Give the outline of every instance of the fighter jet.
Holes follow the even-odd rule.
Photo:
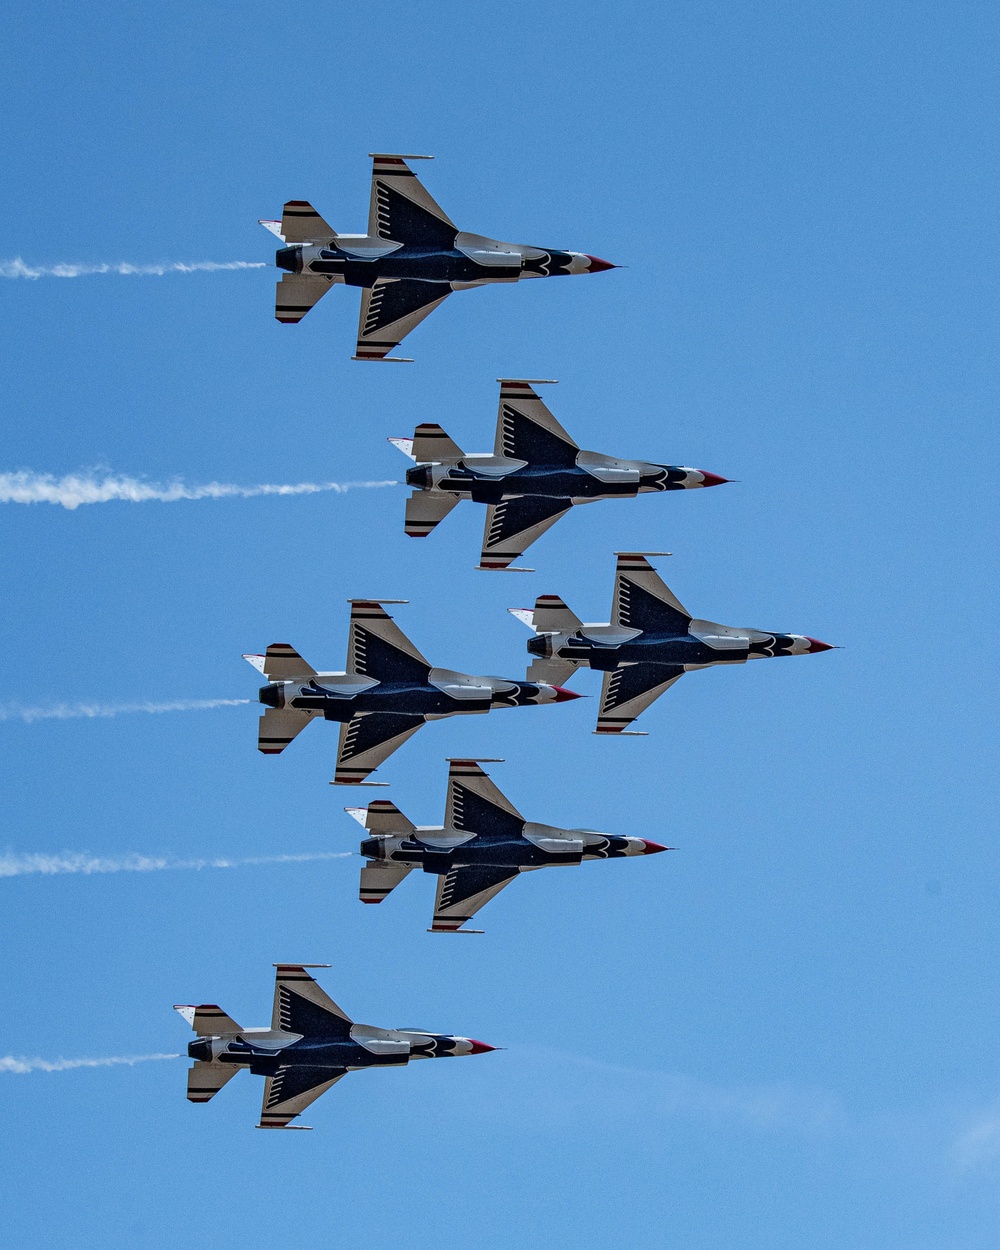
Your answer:
[[[243,1029],[216,1004],[174,1006],[199,1036],[188,1045],[188,1056],[196,1061],[188,1072],[187,1099],[194,1103],[206,1103],[242,1068],[266,1077],[259,1129],[307,1128],[290,1122],[348,1072],[372,1067],[405,1065],[413,1059],[479,1054],[498,1049],[473,1039],[432,1033],[421,1029],[388,1030],[356,1023],[323,991],[306,969],[330,966],[323,964],[277,964],[271,1027]]]
[[[574,692],[549,684],[472,675],[431,666],[380,605],[406,600],[351,600],[351,615],[346,672],[317,672],[287,643],[270,644],[264,655],[245,654],[243,658],[264,674],[269,683],[259,690],[259,701],[267,707],[259,722],[258,749],[265,754],[278,754],[316,717],[342,723],[334,784],[365,784],[369,774],[427,721],[462,714],[484,713],[500,708],[556,703],[580,697]]]
[[[376,801],[363,808],[345,808],[371,835],[361,843],[360,851],[370,862],[361,868],[360,898],[363,903],[379,904],[415,867],[438,876],[432,927],[427,932],[482,932],[461,927],[520,873],[551,866],[575,865],[587,860],[642,856],[670,849],[656,842],[636,837],[611,835],[584,829],[567,829],[526,821],[478,765],[497,760],[451,759],[444,826],[417,828],[389,801]]]
[[[464,454],[438,424],[418,424],[412,439],[388,439],[417,465],[406,472],[406,484],[416,488],[406,502],[405,533],[412,537],[426,537],[463,498],[488,505],[479,569],[507,569],[530,545],[574,505],[609,498],[633,498],[640,493],[669,491],[722,484],[729,480],[702,470],[618,458],[580,449],[532,388],[541,379],[500,379],[500,401],[493,453]]]
[[[356,360],[403,360],[388,354],[453,291],[500,282],[513,283],[525,278],[597,272],[618,267],[588,254],[504,242],[459,230],[426,190],[405,162],[429,157],[374,153],[368,226],[366,235],[338,235],[307,201],[291,200],[284,205],[281,221],[260,221],[287,246],[277,250],[275,264],[285,272],[276,289],[275,317],[284,324],[297,324],[334,284],[341,283],[362,289]]]
[[[539,596],[533,610],[510,609],[511,613],[536,632],[526,647],[536,658],[528,668],[529,680],[563,681],[580,665],[604,672],[596,733],[622,734],[630,723],[686,672],[719,664],[743,663],[749,659],[820,652],[833,647],[807,636],[731,627],[695,618],[685,609],[644,557],[669,554],[660,552],[618,553],[611,624],[584,624],[558,596]]]

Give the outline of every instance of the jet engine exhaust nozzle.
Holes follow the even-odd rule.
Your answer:
[[[275,709],[281,709],[284,705],[284,695],[281,686],[277,684],[272,683],[260,688],[258,696],[259,702],[264,705]]]
[[[212,1058],[212,1046],[210,1038],[200,1037],[189,1042],[187,1050],[188,1057],[195,1060],[211,1062]]]
[[[427,489],[431,487],[432,469],[427,465],[421,465],[406,470],[405,479],[407,485],[419,489]]]
[[[298,245],[277,250],[275,257],[275,263],[276,267],[291,273],[300,273],[302,266],[302,249]]]
[[[530,654],[544,658],[551,658],[553,651],[553,647],[551,635],[537,635],[526,642],[527,650]]]

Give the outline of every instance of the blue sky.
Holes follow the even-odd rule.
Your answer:
[[[183,1061],[0,1076],[7,1126],[0,1152],[5,1237],[41,1250],[289,1241],[499,1247],[993,1248],[1000,1210],[995,694],[997,9],[987,3],[658,4],[332,5],[47,3],[9,13],[0,83],[6,137],[1,258],[31,265],[271,260],[273,242],[255,223],[306,197],[340,230],[364,229],[371,150],[432,152],[425,183],[463,229],[595,253],[629,267],[595,277],[459,294],[411,336],[408,367],[352,364],[358,295],[338,288],[296,329],[272,320],[274,271],[0,280],[3,472],[105,469],[159,483],[392,480],[406,463],[384,439],[436,420],[469,450],[491,445],[498,375],[560,378],[545,398],[584,447],[705,468],[740,481],[723,489],[578,509],[535,546],[532,576],[475,573],[483,513],[466,503],[422,544],[402,535],[403,488],[295,497],[84,506],[3,504],[4,847],[12,853],[196,859],[357,850],[344,804],[387,793],[419,824],[441,820],[446,755],[505,756],[492,775],[528,818],[648,836],[679,848],[670,855],[531,876],[489,905],[481,939],[427,936],[432,884],[414,878],[378,909],[357,903],[358,858],[237,868],[3,878],[0,1056],[74,1059],[184,1051],[189,1035],[171,1003],[216,1000],[244,1024],[267,1023],[274,960],[330,962],[321,982],[359,1020],[472,1034],[507,1049],[469,1062],[354,1075],[308,1112],[313,1134],[255,1133],[261,1083],[241,1074],[208,1108],[185,1103]],[[607,742],[591,735],[595,700],[430,725],[379,771],[391,791],[332,791],[335,732],[320,725],[277,760],[256,754],[256,707],[23,722],[23,707],[253,698],[258,682],[239,654],[285,639],[318,666],[342,666],[349,596],[409,598],[396,619],[435,663],[517,676],[528,634],[503,610],[557,592],[585,619],[607,618],[614,549],[671,549],[659,567],[686,606],[711,619],[811,634],[844,647],[821,656],[691,675],[642,718],[650,737]]]

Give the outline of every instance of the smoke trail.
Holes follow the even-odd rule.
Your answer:
[[[119,1065],[133,1066],[139,1063],[180,1058],[178,1054],[155,1053],[144,1055],[118,1056],[86,1059],[60,1059],[52,1061],[36,1058],[16,1058],[12,1056],[0,1057],[0,1072],[23,1074],[36,1071],[57,1072],[81,1068],[109,1067]]]
[[[16,854],[9,852],[0,855],[0,879],[32,875],[80,874],[85,875],[126,872],[152,872],[166,870],[199,870],[209,868],[219,869],[291,863],[304,863],[352,857],[354,852],[321,852],[238,858],[175,859],[168,857],[156,857],[133,854],[120,859],[100,858],[81,853],[43,854]]]
[[[11,261],[0,261],[0,278],[35,280],[44,277],[71,278],[96,274],[109,274],[148,276],[162,276],[172,273],[208,272],[253,269],[267,267],[265,262],[203,262],[138,265],[123,262],[95,264],[58,264],[50,266],[29,266],[18,256]]]
[[[18,471],[0,474],[0,503],[51,503],[74,511],[79,505],[119,501],[135,502],[216,499],[235,497],[244,498],[272,495],[285,496],[329,492],[343,494],[353,489],[373,489],[398,485],[394,480],[278,484],[262,484],[246,486],[214,482],[199,486],[187,486],[178,478],[164,484],[146,482],[136,478],[91,472],[66,475],[58,478],[51,474]]]
[[[212,700],[179,700],[161,703],[147,702],[111,704],[58,704],[47,707],[19,707],[15,705],[0,705],[0,721],[19,720],[28,723],[46,719],[109,718],[137,712],[152,713],[213,709],[221,707],[244,705],[250,703],[250,699],[216,699]]]

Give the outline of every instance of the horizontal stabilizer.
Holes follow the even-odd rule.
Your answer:
[[[582,627],[582,622],[567,606],[558,595],[544,595],[537,598],[533,612],[533,627],[536,633],[562,632],[571,633]]]
[[[275,309],[275,318],[283,324],[297,324],[333,286],[332,281],[326,277],[314,275],[299,275],[285,274],[276,286]]]
[[[415,428],[412,444],[412,455],[419,462],[429,462],[461,459],[464,453],[439,425],[431,423],[422,423]]]
[[[279,681],[316,676],[316,670],[310,665],[287,643],[274,643],[267,647],[262,666],[255,665],[271,681]],[[244,656],[249,662],[254,663],[254,657]]]
[[[422,490],[415,490],[406,502],[404,527],[406,535],[412,537],[423,537],[429,535],[460,501],[459,496],[454,494],[438,493]]]
[[[311,716],[307,713],[287,708],[280,709],[268,708],[259,720],[258,737],[258,750],[265,754],[277,754],[282,752],[289,744],[310,722]]]
[[[387,440],[403,454],[412,461],[417,460],[413,453],[413,439],[390,437]]]
[[[557,657],[535,659],[528,667],[526,673],[526,681],[537,682],[552,685],[563,685],[578,670],[578,662]]]
[[[336,237],[336,233],[308,201],[290,201],[285,203],[280,228],[280,236],[290,245],[312,242],[323,243],[331,241]],[[271,223],[260,222],[269,229]]]
[[[282,233],[282,222],[269,219],[258,219],[258,224],[263,227],[284,243],[286,241]]]
[[[199,1036],[211,1036],[223,1033],[240,1032],[241,1026],[236,1022],[216,1004],[202,1004],[200,1005],[174,1005],[176,1009]]]
[[[393,802],[386,800],[375,800],[365,808],[357,809],[345,808],[371,833],[376,835],[387,834],[405,834],[412,833],[416,827],[396,806]]]
[[[360,877],[359,897],[362,902],[368,904],[379,904],[412,870],[412,866],[378,862],[362,866]]]
[[[196,1103],[208,1102],[240,1069],[237,1065],[203,1061],[199,1060],[188,1070],[187,1085],[187,1100]]]

